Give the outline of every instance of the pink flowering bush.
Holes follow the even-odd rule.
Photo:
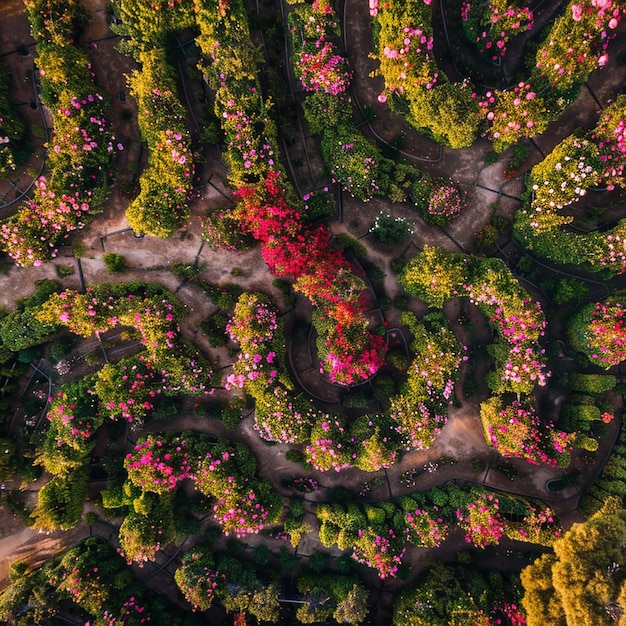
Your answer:
[[[329,416],[315,424],[311,432],[311,443],[305,447],[305,459],[315,469],[319,471],[328,471],[332,469],[337,472],[350,467],[357,455],[353,449],[354,440],[349,441],[345,421],[338,417],[333,418]]]
[[[160,287],[121,283],[117,285],[100,285],[88,288],[84,294],[69,290],[53,294],[41,307],[37,314],[38,319],[62,324],[72,332],[83,337],[98,336],[112,328],[120,326],[132,328],[145,349],[147,359],[138,363],[131,360],[130,376],[122,371],[117,384],[127,396],[120,399],[110,375],[128,365],[127,361],[101,370],[101,381],[100,390],[106,399],[106,407],[114,418],[121,410],[123,418],[131,420],[133,414],[127,407],[137,402],[151,403],[146,396],[154,397],[146,387],[144,377],[153,378],[162,384],[162,390],[170,394],[177,392],[206,395],[214,392],[208,383],[212,374],[210,366],[202,356],[181,339],[178,319],[183,315],[183,308],[177,300]]]
[[[563,230],[562,226],[572,222],[572,217],[558,213],[559,210],[575,202],[585,195],[589,189],[603,185],[609,190],[623,184],[623,174],[626,151],[624,140],[624,130],[626,123],[626,97],[620,95],[614,103],[607,107],[594,129],[568,137],[555,147],[552,152],[532,169],[528,181],[528,201],[517,214],[515,226],[516,236],[526,245],[533,248],[539,255],[558,263],[566,264],[583,262],[589,271],[609,270],[612,274],[620,274],[626,271],[626,251],[623,244],[626,233],[626,223],[622,220],[612,229],[602,232],[596,231],[585,234]]]
[[[494,151],[500,152],[524,138],[536,135],[545,131],[551,119],[548,113],[548,104],[545,97],[537,94],[529,82],[520,81],[514,88],[506,90],[488,90],[483,97],[475,96],[481,114],[490,124],[489,137],[493,142]]]
[[[227,376],[225,384],[227,389],[242,388],[255,399],[255,427],[263,439],[288,443],[299,443],[306,440],[312,423],[318,412],[305,397],[299,394],[294,397],[293,388],[283,364],[285,351],[283,322],[267,297],[260,294],[246,293],[239,298],[231,320],[227,326],[231,339],[239,343],[240,349],[231,374]]]
[[[173,519],[173,494],[169,493],[159,496],[151,492],[143,491],[133,502],[118,531],[119,545],[119,552],[126,560],[128,564],[135,563],[141,568],[145,562],[154,561],[159,550],[171,542],[175,536],[175,531]]]
[[[268,524],[276,523],[282,513],[282,499],[267,480],[255,477],[256,461],[250,451],[242,445],[221,444],[199,462],[195,471],[196,479],[195,484],[197,489],[205,495],[211,496],[213,501],[213,516],[226,536],[232,534],[239,538],[249,534],[257,534]]]
[[[463,198],[463,194],[454,186],[448,184],[444,184],[440,186],[433,186],[432,192],[429,201],[427,211],[432,218],[444,218],[445,222],[451,220],[459,215],[465,205]]]
[[[299,62],[296,68],[303,86],[309,91],[321,90],[332,95],[337,95],[346,91],[350,83],[350,76],[345,67],[345,59],[338,54],[334,54],[335,48],[331,42],[324,42],[322,46],[314,52],[308,52],[304,50],[300,53]]]
[[[520,458],[534,465],[544,464],[553,467],[566,467],[570,461],[570,453],[576,434],[556,430],[552,424],[542,425],[539,418],[533,410],[526,408],[519,402],[515,401],[510,404],[503,406],[500,398],[495,397],[481,403],[481,418],[487,443],[495,448],[501,454],[506,457]]]
[[[602,181],[610,190],[615,185],[623,186],[623,174],[626,161],[626,95],[620,94],[611,105],[605,108],[595,128],[590,137],[598,146],[601,161],[603,162]]]
[[[139,429],[144,423],[145,418],[154,407],[157,399],[163,395],[178,394],[178,389],[168,384],[169,375],[167,371],[155,367],[150,359],[146,359],[145,355],[141,354],[136,356],[122,359],[115,363],[107,363],[97,372],[94,390],[101,402],[100,411],[111,419],[123,419],[129,422],[133,429]]]
[[[384,579],[396,576],[398,569],[401,564],[406,548],[402,546],[393,530],[389,529],[386,533],[378,534],[371,527],[357,532],[357,541],[352,550],[352,558],[358,562],[374,569],[377,573],[380,579]]]
[[[67,43],[62,46],[38,43],[38,63],[42,92],[41,97],[52,116],[54,130],[49,142],[48,175],[37,179],[32,199],[27,200],[14,215],[4,221],[0,227],[0,245],[19,266],[40,265],[58,254],[58,249],[74,230],[82,228],[96,213],[98,207],[105,198],[108,181],[108,165],[113,147],[107,128],[104,97],[94,87],[89,57],[76,47]]]
[[[523,520],[519,522],[507,521],[507,536],[512,539],[550,547],[552,546],[557,538],[561,536],[563,529],[554,511],[545,505],[527,503],[526,509]]]
[[[269,104],[264,101],[257,69],[257,50],[250,38],[247,14],[241,2],[232,0],[223,6],[216,0],[211,0],[197,5],[196,20],[200,33],[196,41],[209,62],[204,69],[206,78],[215,92],[214,107],[215,113],[222,125],[226,147],[224,159],[229,168],[229,181],[234,188],[245,186],[264,178],[269,170],[275,169],[279,159],[278,141],[276,127],[268,114]]]
[[[325,0],[314,0],[311,5],[306,3],[298,7],[290,18],[292,31],[301,30],[302,37],[300,50],[295,56],[294,70],[306,91],[316,91],[320,90],[334,96],[344,93],[349,88],[351,78],[345,59],[337,53],[337,49],[332,39],[340,34],[335,13],[331,5]]]
[[[480,52],[484,53],[494,61],[505,55],[508,41],[511,37],[525,32],[531,29],[533,25],[533,12],[522,3],[503,0],[467,0],[462,2],[460,11],[464,30],[469,39],[475,42]]]
[[[96,444],[96,432],[104,420],[98,410],[98,400],[89,390],[91,379],[87,378],[81,381],[76,381],[63,386],[49,401],[49,409],[46,415],[49,425],[45,438],[45,442],[38,461],[50,474],[68,480],[89,464],[91,453]]]
[[[481,494],[476,499],[456,511],[458,525],[466,531],[465,540],[478,548],[484,548],[490,545],[497,545],[505,532],[505,524],[499,512],[499,499],[492,494]]]
[[[588,350],[591,354],[592,360],[606,369],[621,362],[626,359],[626,330],[623,291],[604,302],[596,303],[592,316],[592,320],[587,332],[588,342]]]
[[[447,405],[452,401],[455,379],[462,360],[462,350],[453,334],[445,324],[443,317],[427,326],[418,322],[413,315],[404,313],[403,323],[408,324],[414,339],[411,347],[416,355],[408,370],[408,377],[401,394],[391,397],[390,416],[397,425],[406,445],[419,449],[425,449],[430,447],[447,421]]]
[[[182,566],[177,569],[174,575],[175,580],[186,601],[190,603],[193,611],[205,611],[211,607],[216,596],[217,587],[224,582],[226,576],[217,569],[210,551],[199,548],[185,553]]]
[[[127,454],[124,461],[124,465],[131,483],[145,491],[161,494],[176,489],[181,481],[190,478],[194,478],[192,460],[185,445],[187,440],[179,436],[169,437],[157,437],[150,435],[139,440],[135,446],[133,452]]]
[[[428,548],[439,547],[443,541],[447,538],[448,525],[444,523],[442,517],[438,516],[439,510],[435,505],[431,511],[424,509],[417,509],[412,512],[407,512],[405,516],[406,522],[406,533],[409,542],[419,547]]]
[[[330,547],[336,543],[340,550],[352,550],[351,556],[354,560],[376,570],[381,580],[396,575],[405,551],[405,537],[394,529],[392,517],[396,510],[394,503],[384,503],[385,507],[372,507],[366,510],[355,504],[327,504],[317,506],[316,514],[320,522],[319,536],[323,546]]]
[[[379,73],[385,78],[385,100],[393,93],[403,94],[416,86],[431,89],[437,84],[439,77],[438,69],[433,52],[434,38],[431,23],[431,9],[421,0],[415,0],[409,3],[389,2],[377,6],[376,20],[380,25],[377,56],[380,63]]]
[[[377,25],[377,48],[376,57],[380,65],[375,74],[384,77],[384,89],[377,99],[382,103],[389,102],[392,108],[397,108],[407,113],[407,121],[415,127],[423,130],[440,142],[455,148],[465,147],[472,144],[477,135],[480,121],[477,105],[471,96],[473,90],[468,80],[458,83],[449,82],[444,72],[440,72],[433,52],[434,40],[431,5],[421,0],[391,0],[383,3],[378,2],[373,12]],[[396,107],[396,102],[401,102],[403,107]]]
[[[587,305],[579,310],[569,322],[568,333],[568,339],[574,350],[584,353],[592,362],[607,370],[626,359],[626,323],[625,307],[626,295],[624,291],[618,291],[606,300]]]
[[[544,386],[549,375],[546,369],[542,349],[537,345],[545,330],[546,323],[539,304],[530,300],[526,293],[501,261],[494,259],[489,260],[452,253],[426,246],[422,252],[408,263],[400,277],[400,281],[409,293],[424,300],[432,306],[440,306],[449,298],[466,296],[485,314],[497,332],[497,339],[491,350],[496,362],[496,371],[489,376],[489,384],[496,393],[511,391],[518,393],[529,393],[537,385]]]
[[[149,154],[148,169],[143,172],[139,180],[140,192],[125,212],[128,222],[135,232],[166,239],[186,223],[188,216],[188,198],[192,185],[194,169],[190,135],[185,125],[186,111],[177,96],[173,72],[168,66],[164,53],[151,51],[140,53],[141,72],[135,71],[128,78],[131,93],[138,103],[138,122],[143,140],[148,144]]]
[[[562,16],[558,17],[544,42],[536,52],[536,67],[533,74],[549,85],[564,91],[577,84],[584,82],[592,71],[605,65],[608,59],[606,51],[610,40],[615,36],[615,31],[623,15],[623,9],[614,0],[571,0]]]
[[[313,131],[322,133],[322,156],[334,182],[340,183],[343,189],[352,195],[366,201],[378,193],[383,193],[387,185],[387,177],[382,167],[383,159],[377,147],[364,137],[352,120],[351,98],[345,93],[349,88],[351,77],[345,59],[338,54],[333,40],[339,37],[340,31],[334,10],[326,0],[314,0],[311,5],[307,2],[300,4],[289,16],[295,71],[305,89],[311,94],[304,103],[305,116]]]
[[[89,616],[89,622],[95,626],[137,626],[151,621],[150,611],[147,607],[145,592],[133,576],[127,576],[126,563],[107,543],[94,538],[87,538],[59,555],[58,559],[50,560],[43,565],[43,574],[49,586],[48,593],[53,594],[60,600],[69,601]]]

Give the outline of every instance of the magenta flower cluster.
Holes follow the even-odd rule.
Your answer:
[[[484,548],[490,545],[497,545],[505,532],[504,522],[499,513],[499,499],[492,494],[481,494],[474,502],[470,502],[462,509],[457,509],[456,513],[458,525],[466,531],[465,540],[479,548]]]
[[[147,491],[163,493],[177,488],[179,483],[188,478],[194,478],[188,452],[184,451],[186,440],[162,441],[158,439],[154,440],[150,437],[142,443],[135,445],[133,452],[126,455],[124,464],[131,482]]]

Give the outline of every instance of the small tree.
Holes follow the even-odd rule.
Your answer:
[[[394,217],[387,213],[381,212],[376,218],[369,232],[373,234],[380,242],[386,245],[393,246],[401,242],[409,237],[413,234],[413,230],[406,219],[401,217]]]

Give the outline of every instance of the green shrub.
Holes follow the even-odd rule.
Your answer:
[[[123,272],[127,269],[126,260],[124,256],[120,254],[116,253],[107,253],[102,255],[103,261],[107,269],[111,273],[119,273]]]
[[[326,190],[304,195],[305,206],[304,219],[310,222],[320,220],[331,216],[335,213],[336,207],[336,203],[333,195]]]
[[[211,345],[215,347],[226,346],[228,339],[226,329],[229,320],[227,316],[219,312],[217,312],[208,319],[201,323],[201,328],[209,338]]]
[[[301,464],[304,460],[304,454],[299,450],[292,448],[286,451],[285,459],[291,462]]]
[[[409,237],[413,234],[413,230],[406,219],[401,217],[395,217],[382,211],[376,218],[369,231],[379,241],[385,245],[392,246],[396,245]]]
[[[567,404],[562,407],[561,416],[564,420],[563,427],[570,432],[577,431],[588,432],[592,421],[601,421],[601,411],[595,406],[587,404],[577,405],[571,404]]]
[[[613,389],[617,383],[616,377],[611,375],[585,374],[574,372],[569,376],[569,384],[572,390],[585,393],[600,394]]]
[[[75,272],[75,268],[73,265],[59,264],[55,266],[57,276],[60,278],[64,278],[73,275]]]
[[[337,245],[346,252],[350,252],[358,259],[365,258],[367,255],[367,250],[366,246],[356,239],[345,233],[339,233],[336,237]]]
[[[388,401],[395,391],[395,385],[393,379],[388,376],[378,375],[372,383],[374,395],[376,399],[382,402]]]
[[[597,440],[584,434],[580,434],[575,441],[575,447],[577,447],[590,452],[594,452],[598,450],[599,444]]]

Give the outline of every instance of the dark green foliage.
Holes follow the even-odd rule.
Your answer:
[[[432,563],[427,573],[421,576],[416,584],[398,594],[395,600],[393,622],[394,626],[447,626],[453,624],[478,624],[479,615],[502,615],[498,610],[504,604],[519,604],[519,577],[515,574],[486,573],[460,565],[454,566]]]
[[[0,147],[0,179],[4,178],[18,166],[22,164],[26,156],[24,146],[28,147],[28,143],[24,137],[26,128],[17,108],[10,98],[10,85],[9,76],[4,66],[0,64],[0,131],[4,140]]]
[[[292,448],[286,451],[285,458],[289,461],[295,463],[302,463],[304,460],[304,454],[299,450]]]
[[[35,281],[36,290],[32,295],[22,301],[18,301],[18,309],[0,319],[0,339],[4,347],[15,352],[43,343],[50,338],[57,328],[57,324],[40,322],[35,316],[40,305],[47,300],[50,295],[58,290],[58,284],[54,281],[47,279]]]
[[[367,256],[367,247],[359,241],[346,233],[339,233],[336,237],[337,245],[345,251],[353,254],[355,258],[360,259]]]
[[[601,394],[614,388],[617,383],[616,377],[611,375],[585,374],[574,372],[569,376],[569,383],[572,390],[578,392],[594,394]]]
[[[309,569],[318,574],[319,574],[329,565],[330,561],[330,556],[327,552],[315,551],[311,556],[308,561]]]
[[[229,404],[223,407],[220,412],[220,418],[226,427],[231,429],[236,427],[240,424],[242,417],[242,412],[245,405],[245,401],[238,398],[233,398]]]
[[[68,530],[75,527],[80,520],[87,495],[87,487],[88,473],[85,469],[73,472],[71,480],[56,476],[39,490],[37,506],[32,513],[35,527],[47,531],[59,529]]]
[[[108,253],[103,255],[103,260],[107,269],[111,273],[118,273],[126,271],[127,266],[125,257],[123,255],[115,253]]]
[[[336,202],[332,194],[327,191],[318,191],[310,194],[304,198],[305,202],[305,209],[303,217],[307,221],[311,222],[330,217],[335,214],[336,208]]]
[[[218,307],[223,310],[232,310],[238,298],[243,291],[238,285],[229,283],[222,286],[216,286],[202,282],[198,284],[206,294],[214,303]]]
[[[326,622],[333,618],[340,623],[359,624],[367,618],[367,591],[353,578],[328,574],[320,575],[307,574],[298,579],[297,586],[304,602],[298,609],[297,617],[300,622],[306,624],[311,623]]]
[[[562,425],[565,430],[569,432],[581,431],[582,432],[588,432],[592,422],[601,420],[601,411],[596,406],[589,404],[564,404],[561,410],[561,415]]]
[[[408,222],[404,218],[396,217],[386,213],[380,213],[375,220],[370,229],[370,233],[374,235],[377,240],[386,245],[391,246],[396,245],[405,240],[414,232]]]
[[[211,345],[215,347],[225,346],[228,340],[226,329],[229,319],[226,315],[218,312],[200,324],[204,332],[209,338]]]
[[[68,335],[59,338],[50,345],[50,357],[53,362],[58,362],[72,350],[76,343],[76,338],[72,335]]]
[[[378,375],[373,382],[374,395],[376,399],[382,402],[388,402],[390,397],[395,393],[395,385],[393,380],[390,376]]]
[[[296,295],[292,287],[292,282],[284,279],[278,278],[273,278],[272,284],[282,293],[284,301],[286,306],[294,306],[296,301]]]
[[[143,620],[156,626],[180,625],[180,609],[176,609],[160,596],[149,590],[133,576],[122,557],[102,539],[94,537],[86,539],[77,545],[57,555],[36,569],[30,569],[24,564],[17,564],[11,568],[10,584],[0,595],[0,619],[21,626],[45,622],[58,612],[59,604],[72,611],[80,609],[95,626],[107,626],[110,620],[130,626],[138,626]],[[185,618],[187,626],[195,626],[191,618]]]

